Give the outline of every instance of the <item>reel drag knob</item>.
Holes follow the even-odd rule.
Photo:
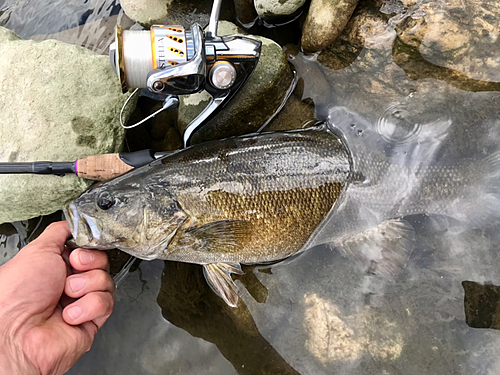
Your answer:
[[[209,75],[210,82],[215,88],[224,90],[232,87],[236,80],[237,74],[235,67],[229,62],[225,61],[216,62],[210,71],[210,77]]]

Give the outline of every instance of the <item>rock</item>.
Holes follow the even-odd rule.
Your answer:
[[[251,26],[257,18],[257,13],[254,6],[253,0],[234,0],[234,3],[236,15],[236,19],[239,23],[243,25],[247,25]]]
[[[333,363],[337,361],[358,360],[368,351],[375,361],[394,361],[400,357],[404,344],[400,328],[396,322],[388,321],[387,317],[374,313],[368,309],[358,311],[354,316],[344,317],[337,307],[330,302],[313,293],[305,296],[305,326],[309,336],[304,345],[322,364]]]
[[[377,7],[373,6],[370,2],[363,2],[356,9],[345,28],[335,41],[318,55],[318,62],[331,69],[336,70],[342,69],[352,64],[360,54],[365,45],[365,39],[380,34],[387,26],[387,22],[388,16],[380,12]]]
[[[254,0],[254,4],[258,15],[262,18],[266,19],[285,16],[291,15],[304,5],[305,0]]]
[[[285,55],[280,46],[267,38],[258,37],[263,42],[260,60],[253,74],[243,87],[219,114],[193,136],[192,143],[197,143],[212,139],[219,139],[235,135],[240,135],[258,130],[265,122],[278,108],[282,103],[292,81],[292,74]],[[180,97],[179,116],[179,128],[182,135],[188,124],[208,105],[210,97],[207,91],[201,93]],[[235,25],[228,22],[220,22],[219,27],[219,35],[226,35],[236,33],[242,33]]]
[[[339,35],[345,27],[358,4],[358,0],[312,0],[307,17],[303,26],[303,33],[301,43],[303,50],[307,52],[314,52],[322,50],[332,43]]]
[[[4,264],[8,261],[13,258],[22,247],[22,240],[20,235],[16,229],[11,223],[0,224],[0,266]]]
[[[281,131],[306,128],[306,127],[313,126],[317,121],[314,114],[314,104],[309,101],[301,101],[296,95],[291,95],[285,106],[267,126],[262,131]]]
[[[15,33],[0,27],[0,83],[0,110],[3,120],[0,124],[0,136],[3,141],[0,151],[0,162],[22,162],[46,160],[53,161],[72,161],[88,155],[115,152],[121,149],[125,131],[119,125],[118,117],[126,96],[122,94],[118,80],[110,65],[107,57],[98,55],[84,48],[52,40],[38,42],[21,40]],[[74,176],[0,175],[0,223],[23,220],[57,211],[68,200],[80,195],[92,182]]]
[[[500,19],[500,4],[486,0],[474,2],[466,6],[458,0],[443,2],[431,2],[408,9],[410,17],[405,17],[396,27],[399,42],[405,46],[420,54],[422,59],[436,67],[440,67],[450,69],[445,74],[449,76],[463,75],[462,80],[466,79],[480,81],[500,81],[500,59],[497,46],[500,33],[499,23]]]
[[[168,13],[168,8],[173,0],[140,0],[142,1],[134,0],[129,1],[123,0],[120,3],[127,16],[139,23],[145,26],[150,26],[158,21],[167,17]]]
[[[27,220],[10,223],[6,223],[0,224],[0,265],[4,264],[16,255],[19,251],[22,248],[35,239],[44,231],[47,226],[56,221],[60,221],[62,217],[62,211],[58,211],[48,216],[43,216]]]
[[[203,25],[208,23],[213,2],[206,0],[194,0],[190,1],[176,0],[122,0],[120,3],[127,16],[144,26],[149,27],[156,23],[168,25],[173,25],[177,24],[189,29],[194,22]],[[234,6],[232,2],[224,1],[220,11],[220,19],[234,19]]]

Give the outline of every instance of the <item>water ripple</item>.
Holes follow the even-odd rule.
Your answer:
[[[383,139],[388,142],[398,144],[405,144],[410,142],[417,137],[421,129],[421,124],[416,122],[412,121],[413,117],[407,107],[406,103],[394,102],[388,105],[376,121],[376,129]]]

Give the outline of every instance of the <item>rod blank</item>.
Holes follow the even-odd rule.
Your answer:
[[[63,175],[69,173],[75,173],[75,162],[55,162],[41,161],[39,162],[28,162],[0,163],[0,174],[48,174]]]

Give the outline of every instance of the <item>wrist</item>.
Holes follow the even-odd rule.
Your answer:
[[[24,360],[24,355],[20,353],[14,351],[6,345],[2,344],[0,355],[0,374],[19,375],[40,375],[37,371]]]
[[[19,375],[38,375],[40,374],[27,359],[21,347],[12,341],[9,335],[4,333],[3,337],[0,336],[0,374]]]

